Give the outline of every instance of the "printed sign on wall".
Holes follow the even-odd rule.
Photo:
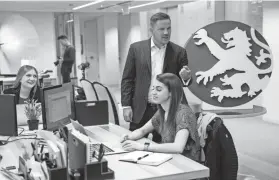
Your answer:
[[[193,75],[193,82],[189,88],[191,92],[203,101],[214,106],[225,107],[232,107],[242,105],[250,101],[259,95],[268,84],[272,71],[273,64],[272,59],[272,53],[264,37],[257,31],[253,28],[243,23],[232,21],[220,21],[208,25],[195,32],[188,41],[185,46],[188,55],[189,65]]]

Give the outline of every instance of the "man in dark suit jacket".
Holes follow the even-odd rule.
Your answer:
[[[69,41],[67,36],[63,35],[62,35],[58,37],[58,39],[61,45],[65,48],[64,52],[63,59],[60,58],[59,60],[61,63],[61,73],[63,81],[63,83],[66,83],[71,82],[70,75],[70,74],[72,71],[73,63],[74,65],[76,57],[75,53],[75,49],[71,44]]]
[[[130,130],[132,131],[138,129],[151,119],[157,109],[155,104],[152,104],[152,97],[151,92],[153,87],[152,84],[156,79],[156,75],[167,72],[175,74],[183,79],[185,83],[189,83],[191,76],[190,70],[187,66],[188,62],[187,58],[187,54],[185,49],[169,41],[171,33],[171,21],[169,16],[164,13],[155,13],[150,20],[150,28],[152,35],[150,39],[134,43],[130,47],[122,77],[121,88],[121,101],[123,108],[123,113],[125,121],[130,122]],[[153,132],[153,141],[159,142],[161,141],[159,133]],[[184,98],[184,103],[187,103],[185,96]]]

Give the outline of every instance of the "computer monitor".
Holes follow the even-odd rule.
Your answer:
[[[75,89],[73,83],[69,82],[70,83],[65,83],[61,85],[66,89],[69,89],[70,90],[71,110],[71,119],[72,119],[76,120],[75,107],[75,102],[74,104],[75,98]]]
[[[17,120],[16,101],[15,95],[3,94],[4,95],[0,95],[0,135],[3,136],[16,136],[18,135]]]
[[[74,100],[73,85],[70,83],[67,84],[59,85],[48,87],[41,89],[42,113],[43,125],[44,129],[53,131],[57,130],[61,128],[65,125],[70,123],[70,118],[74,118]]]

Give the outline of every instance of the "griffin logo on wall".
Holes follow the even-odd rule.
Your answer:
[[[195,32],[185,45],[187,51],[189,60],[189,67],[193,74],[193,82],[189,89],[198,97],[205,102],[212,105],[224,107],[232,107],[244,104],[250,101],[260,94],[267,85],[269,81],[272,71],[272,53],[266,41],[260,33],[253,28],[243,23],[232,21],[221,21],[206,26]]]

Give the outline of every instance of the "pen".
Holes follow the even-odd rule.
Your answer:
[[[41,147],[40,152],[41,156],[40,157],[41,161],[43,158],[43,152],[42,154],[44,147],[44,143]]]
[[[150,155],[148,154],[147,154],[143,156],[138,158],[138,160],[140,160]]]
[[[34,152],[36,149],[35,150],[35,146],[31,141],[31,145]]]
[[[40,153],[42,154],[44,147],[44,143],[41,147]]]
[[[103,149],[103,144],[101,144],[99,149],[98,160],[100,162],[103,156],[103,152],[104,154]]]
[[[36,159],[39,163],[40,161],[40,160],[37,155],[36,148],[34,144],[34,143],[31,142],[31,145],[33,150],[33,154],[35,158],[35,161]]]
[[[93,151],[92,157],[95,158],[95,151]]]

